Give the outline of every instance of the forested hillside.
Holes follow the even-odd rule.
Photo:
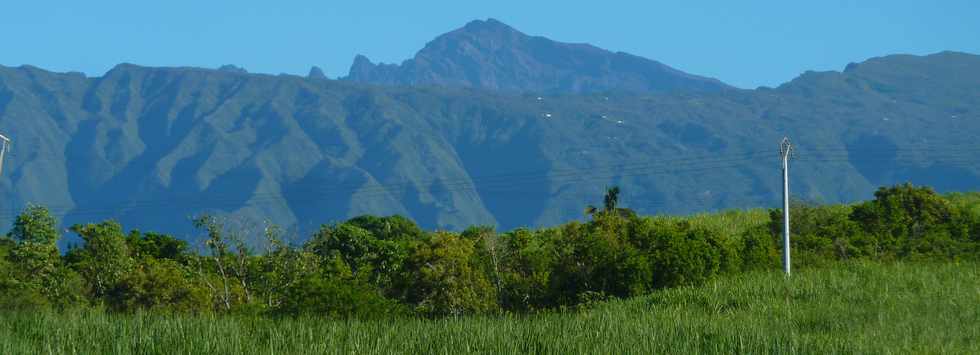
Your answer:
[[[152,68],[123,63],[99,78],[73,73],[55,73],[32,67],[0,67],[0,131],[15,139],[0,181],[2,216],[11,223],[15,214],[30,202],[46,205],[67,224],[109,218],[142,230],[167,230],[186,238],[198,237],[188,218],[203,212],[238,215],[305,231],[362,214],[405,215],[425,227],[459,230],[471,225],[494,225],[505,231],[520,226],[546,226],[583,218],[583,202],[596,201],[607,186],[622,186],[622,200],[640,213],[685,213],[735,207],[768,207],[779,202],[778,140],[788,135],[798,147],[791,171],[793,194],[804,199],[829,203],[870,198],[875,186],[907,181],[931,185],[941,192],[980,189],[980,169],[975,132],[980,132],[980,56],[945,52],[927,56],[892,55],[850,65],[842,72],[808,72],[778,88],[691,93],[518,93],[472,89],[375,85],[285,75],[275,76],[195,68]]]

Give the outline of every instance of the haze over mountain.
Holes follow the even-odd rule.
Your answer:
[[[400,65],[372,63],[368,58],[359,55],[355,58],[347,80],[364,83],[392,85],[464,87],[511,92],[551,92],[574,93],[615,92],[714,92],[731,88],[720,81],[682,72],[659,62],[621,52],[615,53],[586,44],[561,43],[542,37],[529,36],[495,19],[472,21],[461,28],[443,35],[430,42],[411,59],[405,61]]]
[[[543,41],[511,33],[518,41],[498,42],[503,24],[478,21],[434,41],[413,60],[391,70],[432,79],[431,85],[379,85],[327,79],[313,70],[309,77],[250,74],[241,69],[153,68],[122,64],[96,79],[76,73],[55,73],[29,66],[0,68],[0,131],[15,140],[0,180],[4,218],[9,221],[27,203],[45,204],[71,224],[115,217],[127,227],[191,234],[188,217],[203,212],[228,213],[305,229],[360,214],[403,214],[430,228],[460,229],[472,224],[491,224],[506,229],[527,225],[548,225],[583,217],[583,206],[600,201],[605,186],[621,186],[623,204],[642,213],[688,213],[721,208],[775,206],[780,192],[776,144],[786,134],[800,147],[791,171],[793,195],[825,202],[851,201],[868,198],[877,186],[907,181],[934,186],[943,191],[980,189],[980,159],[975,136],[980,130],[980,56],[950,51],[927,56],[892,55],[850,65],[842,72],[808,72],[776,89],[740,90],[718,85],[715,89],[693,90],[694,84],[673,90],[648,77],[618,70],[599,75],[575,65],[529,65],[521,69],[493,61],[469,63],[479,74],[469,77],[436,63],[459,63],[459,58],[436,50],[462,36],[478,43],[494,43],[499,53],[528,53],[527,43]],[[610,54],[586,45],[556,45],[569,63],[594,63],[588,53]],[[554,81],[555,75],[574,79]]]

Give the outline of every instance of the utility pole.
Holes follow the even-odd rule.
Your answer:
[[[789,184],[788,163],[793,147],[788,138],[784,137],[780,144],[780,154],[782,161],[783,185],[783,269],[788,278],[791,272],[790,239]]]
[[[3,164],[3,160],[6,152],[8,148],[10,141],[11,140],[1,134],[0,135],[0,139],[2,139],[2,148],[0,148],[0,173],[2,173]]]

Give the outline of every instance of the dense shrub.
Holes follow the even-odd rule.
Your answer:
[[[743,232],[741,236],[740,254],[742,263],[741,268],[744,271],[768,270],[778,267],[779,263],[779,254],[778,245],[775,238],[766,227],[760,226],[758,227],[749,229]]]
[[[413,306],[418,313],[429,315],[447,315],[456,316],[468,314],[478,314],[496,311],[498,307],[496,291],[484,269],[478,262],[475,241],[450,232],[436,232],[413,246],[411,253],[405,262],[404,270],[400,275],[395,288],[401,290],[401,298]]]
[[[274,309],[277,314],[295,316],[305,315],[339,319],[355,318],[366,319],[383,318],[403,316],[409,314],[406,307],[393,300],[387,299],[379,294],[378,290],[371,285],[352,279],[342,279],[334,276],[317,274],[311,274],[286,289],[283,302]]]
[[[96,224],[76,225],[71,227],[72,231],[81,236],[85,242],[81,248],[76,249],[69,253],[68,259],[72,268],[82,275],[91,286],[94,298],[102,298],[109,289],[115,287],[121,278],[131,272],[135,264],[132,258],[121,226],[113,221]]]
[[[492,238],[498,242],[498,275],[501,285],[498,289],[500,293],[500,305],[507,310],[528,311],[546,308],[554,305],[549,290],[549,282],[556,260],[556,241],[560,240],[561,233],[560,229],[544,229],[535,231],[522,228]]]
[[[188,243],[183,240],[177,239],[170,235],[155,233],[141,233],[138,231],[132,231],[127,236],[125,240],[133,258],[146,258],[165,259],[177,261],[184,261],[190,252]]]
[[[389,288],[392,281],[391,277],[398,273],[408,253],[407,246],[396,238],[384,239],[373,233],[352,223],[343,223],[335,226],[324,226],[316,233],[306,245],[306,248],[326,261],[331,268],[349,270],[353,277],[372,283],[383,288]],[[365,224],[369,227],[377,227],[382,222],[365,223],[366,218],[360,217],[361,224]],[[397,233],[390,233],[386,237],[392,237]],[[389,228],[379,227],[384,231]],[[343,265],[336,265],[337,260]]]
[[[128,311],[145,310],[159,312],[204,312],[210,310],[210,298],[202,287],[193,283],[188,276],[188,272],[183,267],[172,260],[166,259],[145,259],[134,271],[126,274],[107,292],[107,303],[110,308],[117,311]]]
[[[798,200],[792,200],[790,209],[791,227],[791,245],[794,251],[793,261],[796,266],[817,266],[840,260],[864,257],[873,254],[873,244],[859,228],[857,223],[850,219],[851,210],[850,206],[835,205],[831,206],[820,206],[803,202]],[[770,210],[771,219],[769,223],[769,227],[781,250],[782,244],[782,233],[783,221],[782,210]]]
[[[711,232],[707,229],[692,227],[686,222],[659,224],[649,230],[653,242],[649,251],[655,274],[653,283],[655,287],[667,287],[699,283],[707,280],[723,272],[736,270],[740,265],[738,259],[736,245],[722,235]]]
[[[586,300],[599,299],[610,297],[626,297],[644,293],[650,289],[653,272],[651,263],[647,260],[648,255],[631,243],[628,237],[629,224],[636,217],[624,217],[618,213],[597,214],[592,222],[585,224],[570,223],[560,229],[561,239],[555,242],[557,259],[551,274],[550,286],[555,303],[559,305],[573,305]]]

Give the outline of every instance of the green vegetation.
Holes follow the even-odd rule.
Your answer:
[[[831,269],[803,270],[787,281],[779,272],[751,273],[728,277],[698,286],[662,290],[635,299],[609,302],[580,312],[498,317],[483,316],[429,320],[372,321],[169,315],[140,313],[125,315],[88,312],[52,313],[16,313],[0,318],[0,353],[197,354],[226,353],[475,353],[496,354],[519,353],[613,353],[622,354],[675,353],[679,354],[784,353],[925,353],[974,354],[980,352],[979,304],[980,267],[977,263],[911,264],[845,263]]]
[[[194,225],[207,235],[200,249],[164,234],[128,232],[112,221],[70,227],[85,243],[59,254],[57,224],[44,207],[32,206],[21,214],[7,237],[0,240],[0,311],[10,315],[5,331],[19,342],[37,338],[22,324],[66,323],[64,337],[104,322],[123,324],[108,326],[105,340],[127,335],[136,337],[132,347],[158,331],[175,339],[222,331],[215,339],[233,339],[231,344],[202,344],[202,348],[247,346],[256,340],[274,348],[296,346],[295,341],[316,342],[335,350],[333,340],[361,342],[364,347],[401,346],[422,350],[463,345],[469,338],[452,332],[469,330],[482,335],[484,328],[503,327],[484,345],[495,349],[511,336],[529,336],[526,350],[598,349],[589,344],[569,343],[573,348],[549,348],[545,331],[574,334],[598,327],[583,337],[617,348],[597,335],[603,332],[647,337],[652,342],[636,345],[655,350],[668,338],[688,334],[696,340],[680,348],[724,351],[739,343],[747,349],[799,350],[811,345],[845,351],[877,347],[879,339],[918,329],[902,316],[925,314],[910,307],[925,307],[939,313],[928,324],[940,325],[978,315],[959,309],[977,304],[977,264],[980,260],[980,194],[938,195],[928,188],[905,184],[878,189],[875,199],[854,205],[815,206],[795,201],[792,209],[795,267],[805,275],[785,283],[775,272],[782,218],[778,210],[717,213],[690,217],[642,217],[618,205],[618,188],[608,189],[602,208],[589,207],[590,220],[535,230],[523,228],[499,234],[490,227],[471,227],[461,232],[423,231],[406,218],[364,216],[321,228],[302,245],[290,245],[274,225],[258,228],[207,215],[194,219]],[[937,340],[928,337],[896,345],[898,350],[932,348]],[[953,331],[938,338],[957,349],[970,344],[958,338],[968,332]],[[381,337],[384,327],[405,328],[408,340]],[[437,345],[415,335],[441,333],[449,343]],[[747,335],[720,326],[743,321],[752,329]],[[629,324],[667,324],[665,328],[619,329]],[[945,292],[956,294],[945,304],[929,305]],[[297,329],[282,334],[260,328],[273,325]],[[774,338],[762,338],[762,334],[783,329],[797,329]],[[333,322],[304,330],[298,328],[317,322],[309,319],[327,319]],[[302,340],[294,337],[320,334],[336,338]],[[844,331],[868,338],[845,342]],[[963,273],[962,285],[953,285],[957,271]],[[348,332],[345,327],[362,328],[367,335]],[[257,332],[262,338],[241,340]],[[770,319],[781,311],[786,318]],[[885,281],[867,280],[869,274]]]
[[[590,220],[541,229],[518,229],[500,234],[488,227],[471,227],[459,233],[446,231],[426,232],[404,217],[361,216],[339,224],[324,225],[302,245],[289,245],[276,225],[257,227],[204,214],[192,223],[206,235],[199,248],[191,248],[188,243],[163,234],[128,232],[114,220],[70,227],[85,242],[59,254],[57,222],[44,207],[31,206],[21,214],[6,238],[0,238],[3,272],[0,282],[0,310],[95,308],[117,313],[137,312],[254,315],[277,317],[314,316],[341,319],[377,319],[413,316],[432,318],[450,316],[514,314],[576,309],[601,301],[642,296],[659,289],[701,284],[724,275],[777,268],[782,218],[778,210],[733,211],[684,217],[642,217],[619,205],[619,188],[608,189],[602,207],[587,207]],[[795,201],[792,210],[795,268],[821,267],[844,261],[980,261],[980,197],[976,194],[937,195],[931,189],[905,184],[880,189],[873,200],[854,205],[815,206]]]

